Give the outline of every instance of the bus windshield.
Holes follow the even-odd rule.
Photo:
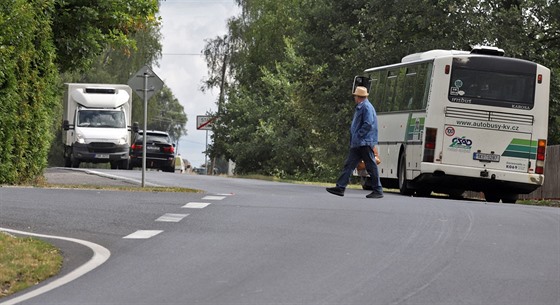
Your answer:
[[[536,67],[528,67],[524,64],[512,63],[505,69],[501,69],[504,65],[486,64],[480,60],[476,61],[468,60],[454,59],[452,74],[449,92],[449,100],[452,102],[470,104],[477,104],[528,110],[532,109],[534,105],[535,83],[535,73]]]

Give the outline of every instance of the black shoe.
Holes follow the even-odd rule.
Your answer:
[[[366,198],[370,198],[377,199],[385,197],[382,195],[384,194],[375,193],[377,192],[373,192],[371,193],[367,195],[366,194]]]
[[[327,192],[331,193],[332,194],[340,196],[344,196],[344,193],[345,189],[340,187],[333,187],[329,188],[326,188]]]

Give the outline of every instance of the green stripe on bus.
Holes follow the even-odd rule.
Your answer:
[[[518,145],[533,146],[537,146],[537,141],[532,141],[528,139],[519,139],[513,138],[510,144],[511,145]]]
[[[507,151],[502,154],[503,157],[510,157],[526,159],[534,159],[536,158],[536,154],[528,152],[509,151]]]
[[[506,153],[507,151],[522,152],[536,152],[536,147],[527,146],[523,145],[518,145],[510,144],[506,149]]]

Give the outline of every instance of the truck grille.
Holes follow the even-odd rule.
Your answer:
[[[117,150],[116,144],[112,143],[100,142],[93,142],[88,145],[88,151],[94,153],[115,153]]]

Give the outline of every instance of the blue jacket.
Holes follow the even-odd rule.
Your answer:
[[[363,146],[368,146],[372,147],[378,143],[378,131],[376,111],[368,99],[355,106],[355,111],[350,129],[351,135],[351,140],[350,147],[353,148]]]

